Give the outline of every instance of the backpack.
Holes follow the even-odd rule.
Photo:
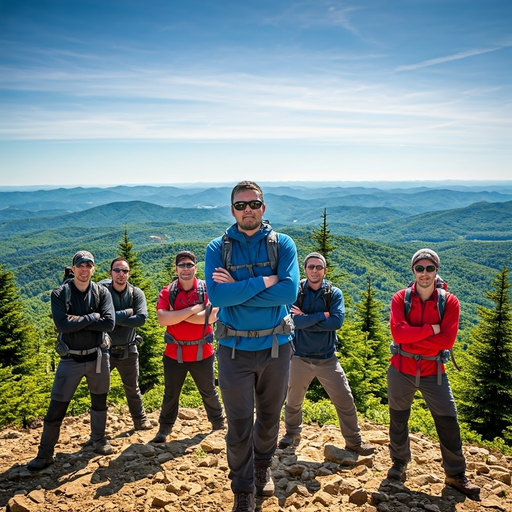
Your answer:
[[[174,309],[175,302],[179,291],[178,288],[178,280],[174,280],[168,287],[169,299],[170,306]],[[205,302],[206,285],[205,280],[197,279],[197,294],[201,304],[204,304]]]
[[[447,299],[446,296],[446,284],[444,280],[440,277],[436,275],[436,282],[435,287],[438,293],[437,298],[437,307],[440,319],[441,323],[444,313]],[[404,311],[405,317],[406,319],[411,309],[412,303],[412,282],[406,289],[404,297]],[[456,362],[452,347],[449,351],[453,365],[458,372],[460,369]]]
[[[235,271],[242,268],[249,268],[252,275],[252,267],[263,267],[270,266],[274,273],[277,269],[279,257],[279,251],[278,234],[272,229],[267,221],[263,221],[263,227],[270,227],[270,231],[265,238],[266,247],[269,260],[268,262],[251,264],[235,265],[232,264],[232,252],[233,248],[231,240],[226,232],[222,237],[222,247],[221,256],[224,268],[229,271]]]
[[[118,302],[120,295],[112,293],[113,286],[111,279],[106,279],[97,283],[102,285],[108,289],[111,295],[114,305],[115,311],[119,311],[123,308],[120,302]],[[129,295],[130,301],[130,307],[133,308],[134,302],[134,287],[131,283],[127,282],[127,290]]]
[[[63,288],[64,296],[64,300],[66,308],[66,313],[69,314],[71,303],[71,288],[70,283],[71,279],[64,282]],[[94,310],[98,309],[100,305],[100,300],[99,285],[96,283],[91,281],[90,286],[91,284],[91,290],[93,294],[95,303],[94,304]]]
[[[440,318],[440,321],[442,321],[445,309],[446,301],[446,294],[445,283],[438,275],[436,278],[436,283],[435,287],[438,293],[437,300],[437,306]],[[412,306],[412,282],[407,288],[405,293],[404,300],[404,310],[405,318],[407,318],[409,313]]]
[[[329,281],[325,282],[324,292],[322,298],[325,304],[327,311],[330,311],[330,307],[332,303],[333,291],[333,284]],[[300,282],[298,295],[297,297],[298,307],[302,310],[303,301],[304,301],[306,285],[307,279],[302,279]]]

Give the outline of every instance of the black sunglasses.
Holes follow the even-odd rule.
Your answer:
[[[436,266],[434,265],[428,265],[425,267],[421,265],[416,265],[414,268],[415,271],[419,273],[422,273],[425,269],[427,273],[432,273],[436,271]]]
[[[196,264],[189,262],[185,263],[178,263],[176,266],[179,268],[184,269],[182,268],[190,269],[196,266],[194,265]]]
[[[113,268],[112,270],[116,273],[122,273],[126,275],[129,274],[130,270],[117,268]]]
[[[311,265],[307,265],[307,269],[311,270],[316,269],[318,271],[320,271],[324,269],[325,267],[322,265],[317,265],[309,264]]]
[[[232,204],[233,208],[238,211],[242,211],[246,209],[247,205],[253,210],[256,210],[261,208],[264,203],[261,201],[257,200],[254,200],[250,201],[238,201]]]

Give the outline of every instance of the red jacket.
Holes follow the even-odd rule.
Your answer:
[[[182,341],[187,341],[196,340],[202,338],[204,326],[201,324],[195,324],[185,321],[172,325],[166,327],[167,331],[176,339]],[[194,277],[194,285],[191,290],[185,292],[178,281],[178,291],[173,310],[179,310],[199,303],[197,291],[197,279]],[[182,345],[183,362],[192,362],[196,361],[198,345]],[[156,309],[170,310],[169,294],[168,285],[160,291]],[[176,360],[178,359],[177,353],[178,345],[174,343],[170,344],[166,344],[164,355]],[[203,360],[214,354],[213,344],[208,343],[203,345]],[[206,330],[207,334],[213,332],[213,328],[210,324]],[[205,301],[208,302],[208,297],[205,292]]]
[[[404,351],[425,356],[436,356],[440,350],[452,348],[458,332],[460,305],[457,298],[451,293],[446,292],[446,303],[443,318],[441,322],[437,306],[437,290],[435,289],[433,295],[424,303],[416,293],[416,284],[412,286],[412,305],[407,319],[405,318],[404,303],[405,289],[398,292],[393,296],[391,304],[390,323],[391,333],[395,343],[400,345]],[[395,354],[391,359],[391,364],[401,372],[412,375],[417,375],[417,362],[412,358]],[[421,376],[437,375],[437,361],[420,360],[420,367]],[[431,325],[441,323],[441,333],[434,335]],[[444,364],[442,369],[444,373]]]

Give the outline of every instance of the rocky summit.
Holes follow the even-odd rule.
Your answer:
[[[89,436],[89,415],[65,418],[54,464],[37,473],[28,472],[26,465],[36,454],[42,428],[42,423],[30,429],[4,429],[0,434],[0,506],[3,511],[17,512],[118,511],[134,512],[157,511],[218,512],[231,510],[233,500],[228,475],[224,437],[226,431],[213,431],[202,409],[181,409],[179,419],[167,442],[160,445],[149,443],[158,430],[157,413],[149,415],[155,429],[144,431],[133,431],[130,417],[124,413],[109,412],[108,432],[115,453],[107,456],[99,456],[83,447]],[[512,458],[474,446],[464,446],[470,480],[481,488],[480,500],[472,500],[450,487],[445,487],[439,444],[421,435],[411,435],[413,458],[407,469],[407,481],[403,483],[385,479],[390,463],[388,451],[388,435],[385,427],[362,423],[363,439],[376,445],[377,449],[372,456],[360,456],[344,449],[344,442],[338,427],[332,426],[305,425],[299,446],[276,451],[272,471],[276,491],[274,496],[257,500],[257,510],[272,512],[358,511],[363,512],[419,512],[512,511],[512,491],[511,484]]]

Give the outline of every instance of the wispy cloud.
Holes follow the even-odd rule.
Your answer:
[[[491,48],[469,50],[465,52],[462,52],[447,56],[431,59],[414,64],[395,67],[395,71],[408,71],[416,69],[423,68],[457,60],[459,60],[475,56],[493,52],[501,50],[506,47],[511,45],[502,46]]]

